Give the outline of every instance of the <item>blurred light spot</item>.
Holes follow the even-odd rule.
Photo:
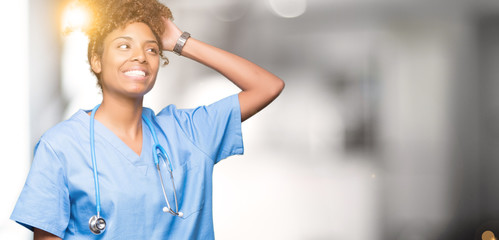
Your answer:
[[[216,17],[218,19],[225,22],[232,22],[238,20],[243,17],[246,13],[249,6],[249,1],[243,0],[216,0],[211,6],[212,11]]]
[[[371,178],[374,178],[372,179],[376,178],[376,174],[373,173],[371,176]]]
[[[90,18],[87,10],[74,2],[71,2],[65,9],[63,13],[62,20],[62,28],[65,33],[81,30],[88,24]]]
[[[488,231],[488,230],[484,232],[483,232],[482,236],[482,240],[496,240],[494,233],[492,231]]]
[[[297,17],[301,15],[306,11],[306,7],[307,3],[306,0],[269,0],[270,5],[273,11],[278,15],[285,18],[293,18]]]

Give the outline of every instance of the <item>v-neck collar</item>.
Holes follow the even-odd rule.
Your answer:
[[[148,146],[152,146],[151,141],[152,136],[147,127],[146,123],[142,120],[142,147],[140,156],[134,151],[115,134],[111,130],[101,123],[96,119],[94,121],[94,133],[98,135],[107,141],[107,143],[111,145],[122,154],[124,158],[128,160],[131,164],[138,168],[146,176],[149,164],[146,162],[148,153],[147,152]],[[90,117],[87,111],[83,110],[79,110],[77,118],[78,117],[83,123],[89,130],[89,125]]]

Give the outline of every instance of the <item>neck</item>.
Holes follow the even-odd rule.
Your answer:
[[[95,115],[96,119],[103,124],[121,138],[133,139],[142,138],[142,106],[143,98],[137,99],[123,99],[107,98],[104,96],[102,103]]]

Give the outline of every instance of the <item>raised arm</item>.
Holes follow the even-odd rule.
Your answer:
[[[241,109],[241,121],[248,119],[273,101],[280,93],[284,87],[284,83],[280,78],[251,62],[245,59],[233,54],[200,41],[192,37],[187,40],[182,51],[182,55],[205,65],[219,72],[231,81],[242,90],[238,95]],[[171,20],[165,20],[166,30],[162,37],[164,50],[172,51],[181,32]]]

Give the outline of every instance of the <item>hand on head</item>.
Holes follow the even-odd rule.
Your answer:
[[[178,39],[182,33],[182,31],[169,19],[163,17],[163,18],[165,29],[161,37],[162,44],[163,46],[163,50],[169,51],[173,51],[173,49]]]

